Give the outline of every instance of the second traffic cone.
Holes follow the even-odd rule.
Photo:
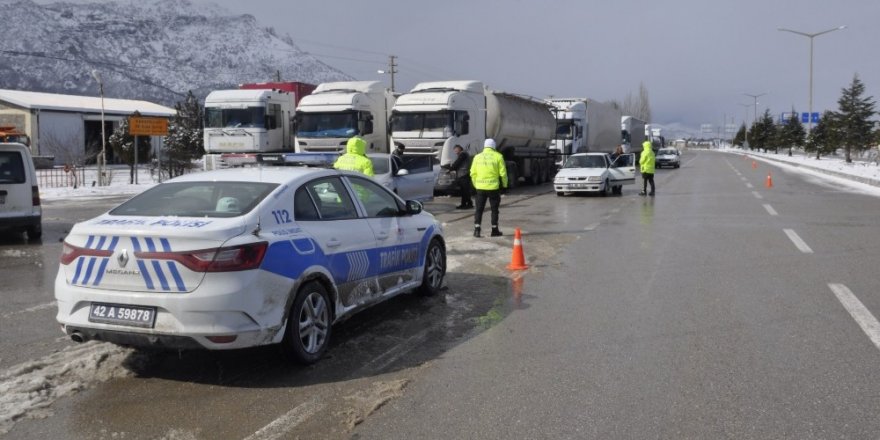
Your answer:
[[[770,172],[768,172],[768,175],[766,179],[766,183],[765,184],[766,188],[772,188],[773,186],[772,176]]]
[[[522,245],[521,231],[519,227],[515,229],[513,250],[511,263],[506,267],[510,270],[523,270],[528,268],[528,265],[526,264]]]

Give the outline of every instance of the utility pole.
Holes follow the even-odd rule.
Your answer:
[[[399,72],[395,69],[398,65],[395,62],[396,56],[392,55],[389,55],[389,70],[378,70],[377,73],[384,74],[390,74],[391,92],[393,93],[395,90],[395,74]]]
[[[752,97],[754,100],[754,119],[753,126],[757,121],[757,103],[758,105],[757,98],[766,95],[767,93],[758,94],[756,95],[746,93],[742,93],[746,96]]]

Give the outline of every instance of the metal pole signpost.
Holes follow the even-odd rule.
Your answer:
[[[103,83],[101,78],[96,70],[92,70],[91,73],[93,77],[99,85],[100,96],[101,100],[101,140],[102,146],[100,158],[97,160],[98,164],[98,186],[105,186],[105,181],[104,177],[106,162],[106,143],[104,105],[104,98]]]
[[[839,30],[846,29],[846,25],[838,26],[838,27],[815,33],[807,33],[784,28],[778,28],[779,31],[788,32],[803,36],[809,38],[810,42],[809,86],[809,131],[812,131],[813,121],[812,108],[813,110],[813,54],[814,38],[818,36]]]
[[[167,136],[168,132],[168,120],[164,118],[148,117],[141,117],[131,116],[129,119],[129,134],[135,137],[134,151],[135,163],[135,171],[137,171],[137,143],[139,135],[154,136]],[[159,183],[161,183],[161,149],[159,152]],[[135,172],[135,183],[137,183],[137,172]]]
[[[768,93],[763,93],[755,95],[746,93],[742,93],[746,96],[753,97],[754,101],[754,117],[753,126],[757,121],[757,103],[758,105],[757,99],[758,97],[766,95]]]

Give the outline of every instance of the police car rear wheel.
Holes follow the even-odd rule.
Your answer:
[[[324,286],[319,282],[311,281],[301,287],[293,303],[289,317],[282,346],[285,353],[301,364],[311,364],[319,360],[327,349],[332,328],[329,296]]]
[[[422,282],[417,292],[424,296],[433,296],[441,290],[446,268],[446,259],[445,250],[439,240],[436,239],[431,241],[426,254],[424,272]]]

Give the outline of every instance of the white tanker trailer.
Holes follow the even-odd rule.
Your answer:
[[[445,81],[420,83],[408,93],[399,97],[392,110],[391,125],[393,142],[405,145],[407,154],[430,154],[435,156],[441,165],[448,165],[456,158],[452,148],[459,144],[472,155],[479,153],[486,138],[495,139],[497,150],[504,155],[512,187],[520,178],[524,178],[527,183],[537,184],[550,181],[555,171],[554,158],[549,147],[553,137],[556,124],[549,105],[542,101],[526,97],[487,89],[480,81]],[[441,173],[437,188],[441,189],[454,180],[454,173]]]

